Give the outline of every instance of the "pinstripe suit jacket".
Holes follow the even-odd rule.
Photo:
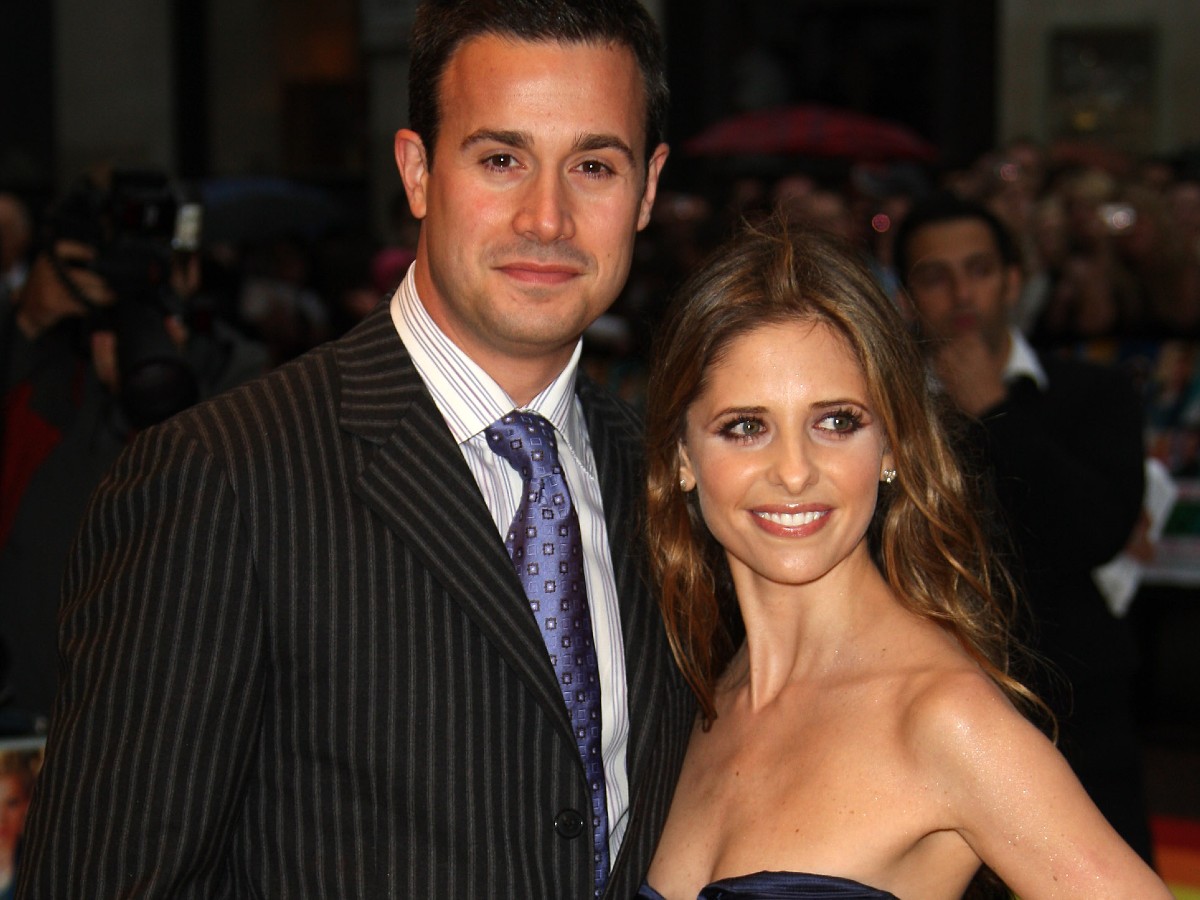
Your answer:
[[[346,337],[145,433],[120,459],[93,499],[67,574],[61,619],[62,678],[44,768],[28,824],[19,897],[291,897],[582,898],[591,896],[591,840],[559,836],[554,823],[560,811],[589,808],[583,773],[554,674],[506,552],[465,462],[403,348],[384,305]],[[624,407],[588,382],[580,386],[604,498],[621,607],[632,728],[629,756],[631,822],[606,895],[623,898],[635,894],[664,820],[694,712],[690,697],[672,664],[631,529],[641,477],[636,423]]]

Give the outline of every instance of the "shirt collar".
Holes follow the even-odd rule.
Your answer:
[[[1027,377],[1033,380],[1042,391],[1048,387],[1048,378],[1033,348],[1018,329],[1010,327],[1010,351],[1003,375],[1005,381],[1010,382],[1022,377]]]
[[[456,442],[463,444],[517,406],[512,399],[497,382],[445,335],[429,315],[417,293],[413,264],[392,297],[390,308],[393,323],[418,372],[443,416]],[[523,408],[543,415],[566,440],[573,453],[582,446],[583,424],[575,401],[575,384],[583,345],[579,340],[567,365],[555,379]]]

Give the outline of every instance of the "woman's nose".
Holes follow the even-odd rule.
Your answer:
[[[816,474],[810,448],[805,445],[803,440],[779,440],[774,446],[771,470],[773,479],[792,493],[799,493],[812,482]]]

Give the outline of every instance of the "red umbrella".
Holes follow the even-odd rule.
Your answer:
[[[831,158],[843,158],[867,162],[904,160],[932,162],[938,154],[934,146],[907,127],[897,123],[853,111],[813,105],[796,105],[776,109],[752,111],[718,121],[684,144],[686,153],[702,156],[793,155]]]
[[[1061,139],[1053,142],[1048,149],[1048,155],[1052,163],[1060,165],[1076,165],[1103,170],[1114,176],[1123,177],[1129,174],[1134,168],[1134,158],[1121,150],[1100,141],[1083,139]]]

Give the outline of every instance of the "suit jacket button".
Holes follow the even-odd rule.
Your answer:
[[[574,839],[583,832],[584,820],[581,814],[573,809],[563,809],[555,818],[554,825],[556,832],[562,837],[568,839]]]

